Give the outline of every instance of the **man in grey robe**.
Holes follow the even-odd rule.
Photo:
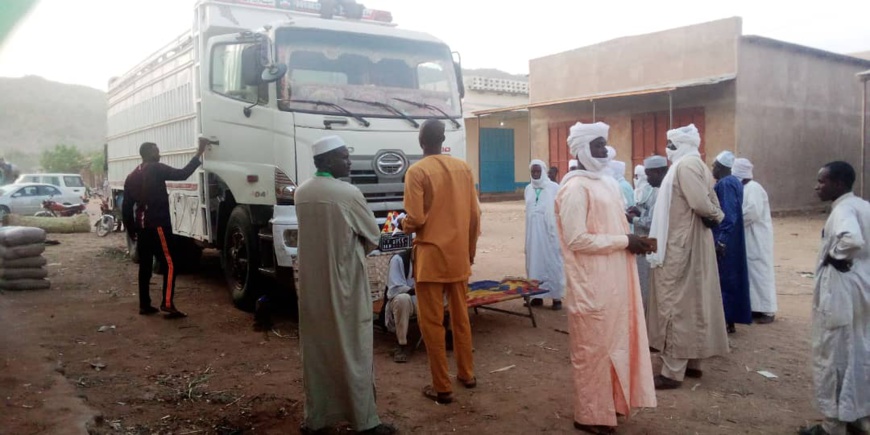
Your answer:
[[[662,156],[654,155],[644,159],[644,174],[646,181],[636,196],[637,204],[627,210],[627,216],[634,229],[634,233],[639,236],[648,237],[652,223],[652,219],[659,188],[668,170],[667,159]],[[643,254],[636,257],[641,288],[642,299],[645,312],[648,310],[649,292],[651,276],[649,263]]]
[[[298,292],[299,326],[303,371],[303,387],[305,395],[303,433],[317,433],[341,422],[348,422],[356,432],[369,434],[392,434],[397,432],[394,427],[381,423],[376,411],[373,360],[373,313],[370,288],[366,270],[366,254],[376,247],[379,239],[379,228],[361,192],[354,186],[338,179],[349,175],[351,166],[348,149],[338,136],[328,136],[313,144],[314,161],[317,171],[314,178],[302,184],[295,193],[299,230],[299,287]]]
[[[846,162],[830,162],[819,171],[816,191],[821,200],[833,202],[831,213],[824,227],[816,271],[816,283],[814,291],[812,328],[814,396],[816,407],[826,417],[822,424],[800,430],[801,435],[845,435],[849,433],[870,434],[870,327],[870,231],[870,203],[851,193],[856,176],[854,169]]]
[[[679,388],[685,377],[698,378],[702,376],[701,360],[718,355],[724,355],[729,351],[713,236],[710,229],[723,220],[724,215],[713,187],[713,177],[699,153],[701,137],[694,124],[668,131],[667,155],[672,164],[659,189],[649,237],[657,239],[658,252],[648,255],[653,274],[647,317],[649,346],[661,352],[662,372],[655,379],[656,389],[670,389]]]

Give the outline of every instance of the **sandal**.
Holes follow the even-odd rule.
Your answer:
[[[828,435],[828,432],[823,429],[821,425],[816,425],[811,427],[804,427],[798,430],[798,435]]]
[[[576,429],[589,433],[600,435],[612,434],[616,433],[615,427],[608,426],[594,425],[586,425],[579,423],[575,421],[574,424],[575,429]]]
[[[449,404],[453,402],[452,393],[449,392],[445,393],[436,392],[431,385],[427,385],[422,391],[424,396],[425,397],[438,403],[439,404]]]
[[[678,388],[682,385],[682,381],[677,381],[666,377],[662,375],[656,375],[654,378],[654,386],[656,390],[669,390]]]
[[[393,361],[397,363],[407,363],[409,359],[408,345],[399,345],[398,349],[394,352],[393,357]]]
[[[687,368],[685,372],[685,376],[691,378],[702,378],[703,374],[703,371],[698,369]]]
[[[358,431],[357,434],[370,435],[392,435],[398,433],[398,429],[392,425],[383,423],[373,428],[362,431]]]
[[[476,387],[477,385],[476,377],[473,377],[471,380],[467,381],[458,378],[458,379],[466,389],[472,389]]]

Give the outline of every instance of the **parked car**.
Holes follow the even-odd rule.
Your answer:
[[[80,174],[45,173],[38,173],[36,174],[22,174],[16,179],[15,184],[32,183],[36,183],[49,184],[58,187],[62,191],[68,194],[83,197],[87,197],[87,189]]]
[[[13,213],[23,215],[33,215],[43,209],[42,201],[50,199],[62,204],[77,204],[82,202],[82,198],[78,195],[65,193],[61,191],[58,187],[48,184],[25,183],[21,184],[13,184],[0,187],[0,218],[9,213]]]

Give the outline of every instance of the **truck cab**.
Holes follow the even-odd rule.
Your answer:
[[[205,155],[202,170],[186,182],[168,184],[175,235],[222,251],[222,265],[236,305],[251,308],[265,276],[277,277],[291,285],[298,233],[293,195],[297,186],[315,175],[311,145],[326,135],[339,135],[351,151],[352,169],[347,181],[360,189],[381,224],[390,211],[402,210],[405,171],[423,155],[418,142],[419,125],[427,119],[442,119],[446,126],[444,153],[465,159],[465,136],[461,106],[462,90],[461,69],[447,45],[431,35],[397,28],[387,12],[362,9],[360,19],[347,18],[342,8],[323,12],[321,3],[303,0],[237,0],[233,2],[210,0],[197,3],[193,30],[144,63],[141,72],[121,79],[140,81],[139,76],[153,74],[151,85],[166,88],[154,97],[168,99],[163,106],[174,113],[155,117],[151,125],[157,138],[168,122],[184,131],[180,137],[191,142],[163,154],[175,167],[185,164],[198,134],[215,141]],[[131,150],[135,145],[111,118],[136,90],[110,85],[110,136],[115,132],[129,157],[112,156],[112,137],[109,141],[110,176],[113,186],[133,168]],[[111,165],[120,166],[124,160],[126,168],[113,171]],[[130,132],[144,126],[129,125]],[[145,140],[149,135],[135,134]]]

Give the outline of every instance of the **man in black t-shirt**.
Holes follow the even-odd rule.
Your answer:
[[[137,249],[139,256],[139,272],[138,277],[140,314],[144,315],[158,313],[158,309],[151,306],[149,287],[152,274],[152,259],[156,257],[163,270],[163,297],[160,310],[167,312],[167,318],[186,318],[186,314],[176,309],[174,299],[176,272],[174,268],[171,246],[172,230],[166,181],[182,181],[190,177],[201,163],[201,157],[210,142],[207,138],[200,138],[197,153],[184,168],[179,169],[160,163],[160,151],[155,143],[145,142],[140,147],[140,154],[144,162],[128,175],[124,185],[123,220],[131,239],[137,241]]]

